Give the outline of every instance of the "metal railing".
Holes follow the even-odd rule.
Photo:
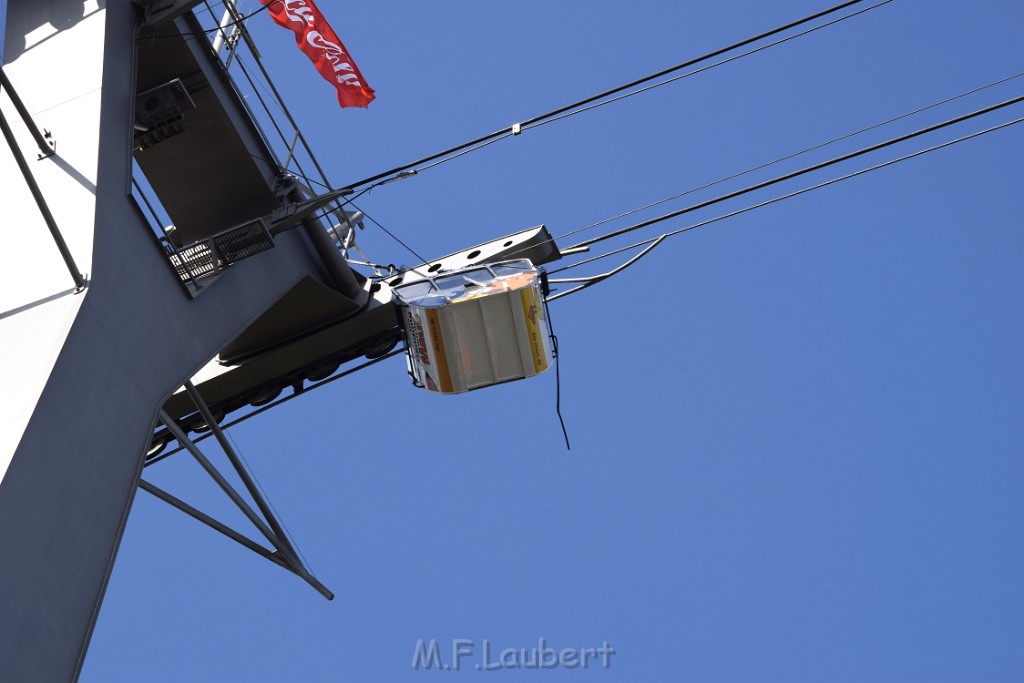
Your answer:
[[[234,0],[204,1],[203,5],[209,13],[196,14],[198,20],[212,32],[212,47],[217,53],[228,79],[242,100],[268,148],[274,156],[274,160],[283,171],[294,174],[307,184],[320,186],[327,192],[335,190],[265,67],[258,49]],[[249,104],[251,97],[259,103],[259,110]],[[223,12],[221,22],[214,21],[219,9]],[[267,134],[268,127],[274,131],[276,139]],[[311,166],[316,176],[306,170]],[[342,209],[339,201],[336,208]],[[235,78],[236,70],[240,78]]]
[[[207,34],[228,82],[238,96],[271,157],[268,161],[286,173],[296,176],[304,187],[319,186],[324,193],[334,190],[312,149],[262,63],[259,51],[245,26],[244,18],[233,0],[204,0],[194,11],[195,19]],[[148,217],[155,235],[176,273],[194,295],[201,287],[200,280],[217,274],[237,258],[224,258],[225,249],[234,250],[223,241],[245,226],[238,226],[202,242],[181,246],[172,238],[173,226],[156,193],[150,186],[136,163],[133,168],[132,193],[144,215]],[[272,237],[262,232],[243,239],[246,256],[273,246]],[[335,199],[325,213],[333,213],[339,223],[347,220],[341,199]],[[329,230],[331,224],[324,224],[324,230]],[[242,239],[237,234],[230,239]]]

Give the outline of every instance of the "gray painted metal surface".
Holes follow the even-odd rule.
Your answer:
[[[0,652],[0,681],[73,681],[78,677],[161,409],[172,423],[196,407],[184,394],[167,400],[192,377],[210,408],[229,411],[268,390],[322,376],[324,367],[386,352],[399,338],[389,282],[371,283],[351,271],[322,225],[306,221],[287,225],[272,220],[273,246],[224,267],[198,287],[187,287],[166,252],[269,215],[298,216],[311,199],[295,188],[283,192],[274,159],[193,18],[187,14],[153,28],[162,50],[136,38],[144,10],[128,0],[9,0],[5,59],[15,87],[26,90],[28,110],[54,129],[58,152],[31,167],[77,262],[88,277],[85,291],[69,290],[68,271],[25,189],[14,207],[17,230],[0,231],[0,261],[14,253],[31,267],[0,271],[0,415]],[[187,111],[189,129],[151,136],[139,151],[136,95],[179,78],[197,105]],[[408,280],[440,269],[502,258],[512,251],[541,263],[560,257],[543,226],[455,253],[403,274]],[[179,232],[161,243],[132,195],[133,154]],[[0,147],[0,181],[11,189],[23,181],[5,148]],[[32,135],[22,130],[13,143],[26,155],[35,151]],[[212,145],[198,131],[231,139],[231,145]],[[65,105],[66,87],[82,91]],[[290,568],[302,577],[305,569],[296,561]]]
[[[94,216],[83,218],[74,230],[92,232],[88,290],[58,313],[73,316],[54,360],[35,369],[46,378],[0,483],[0,678],[15,681],[70,681],[78,675],[138,483],[143,459],[160,405],[177,388],[284,293],[305,277],[328,285],[327,272],[305,230],[292,230],[277,236],[274,249],[233,265],[199,298],[189,298],[128,191],[131,173],[133,78],[137,8],[130,2],[100,3],[89,22],[81,22],[82,0],[43,3],[11,0],[8,25],[17,35],[6,43],[12,69],[25,54],[48,49],[44,43],[25,51],[27,34],[61,17],[68,33],[102,18],[103,71],[95,184]],[[24,306],[5,311],[7,328],[25,336],[32,330],[17,325]],[[4,358],[0,373],[20,359]],[[242,117],[242,110],[228,107],[227,116]],[[74,136],[77,131],[64,129],[57,136]],[[45,320],[49,308],[34,308]]]

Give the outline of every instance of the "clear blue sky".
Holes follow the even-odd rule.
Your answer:
[[[338,597],[330,603],[293,576],[141,492],[136,500],[81,679],[85,683],[132,681],[200,682],[502,680],[801,682],[1019,681],[1024,678],[1024,558],[1020,530],[1024,505],[1024,375],[1022,125],[677,237],[615,279],[551,305],[561,348],[562,407],[574,449],[566,453],[554,410],[555,374],[450,398],[412,388],[398,358],[277,408],[230,431],[317,575]],[[1022,71],[1020,0],[897,0],[859,18],[634,98],[534,130],[362,197],[359,206],[429,259],[544,222],[557,235]],[[367,110],[342,110],[286,32],[261,15],[250,23],[273,75],[336,185],[340,186],[812,13],[833,3],[812,0],[619,3],[610,1],[379,3],[319,2],[379,97]],[[533,647],[541,636],[555,648],[614,646],[610,669],[478,672],[468,663],[461,672],[416,671],[410,666],[417,639],[436,639],[449,659],[452,639],[489,640],[493,649]],[[1019,105],[937,135],[651,229],[647,237],[1024,115]],[[1024,93],[1023,78],[726,186],[728,190]],[[243,529],[244,523],[190,458],[176,455],[145,473],[154,482]],[[372,260],[412,265],[415,259],[369,225],[359,238]],[[681,207],[685,199],[640,217]]]

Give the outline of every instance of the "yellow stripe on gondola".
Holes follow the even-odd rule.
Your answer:
[[[520,296],[527,328],[529,343],[533,360],[535,374],[544,371],[547,367],[547,359],[544,351],[541,322],[544,318],[543,305],[538,294],[536,286],[520,289]]]

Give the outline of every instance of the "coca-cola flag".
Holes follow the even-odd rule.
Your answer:
[[[361,73],[344,46],[312,0],[260,0],[277,23],[295,33],[297,46],[313,62],[321,76],[335,86],[341,107],[366,107],[374,98],[374,91],[366,83]]]

